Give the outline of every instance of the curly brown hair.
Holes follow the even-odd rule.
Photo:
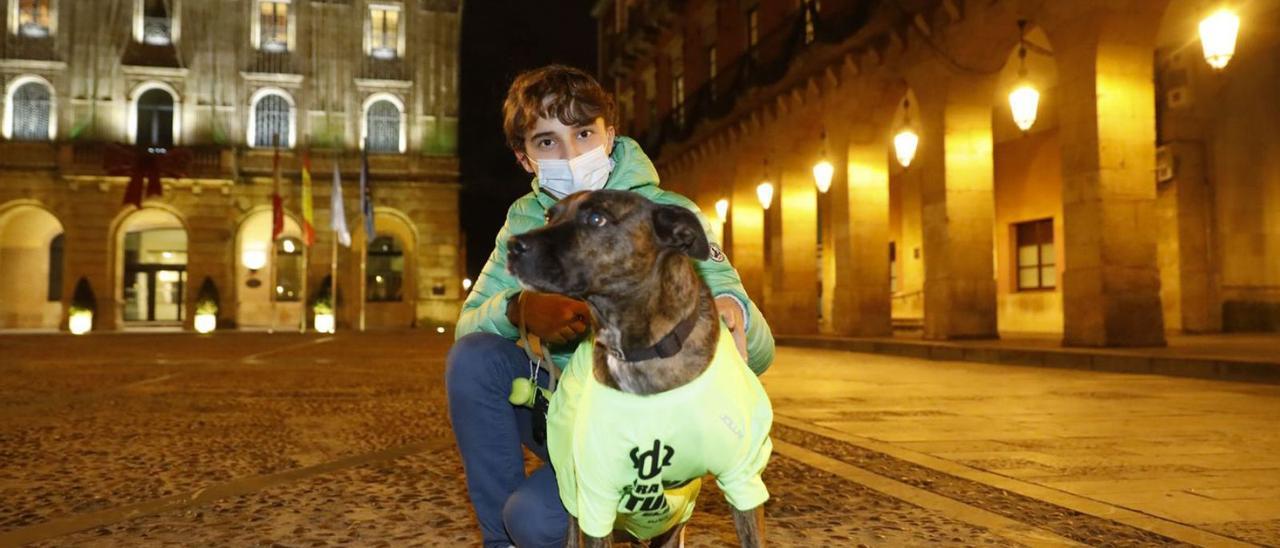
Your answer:
[[[555,118],[569,127],[591,124],[597,118],[603,118],[607,126],[614,126],[616,122],[616,104],[613,97],[589,74],[579,69],[563,65],[553,64],[521,73],[512,82],[503,105],[503,128],[509,147],[518,152],[525,152],[525,136],[535,125],[539,118]]]

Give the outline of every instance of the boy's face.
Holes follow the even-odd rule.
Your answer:
[[[569,126],[554,118],[539,118],[533,128],[527,132],[524,143],[524,152],[515,152],[516,159],[527,172],[533,174],[537,173],[536,161],[552,159],[561,160],[569,160],[600,146],[604,146],[606,155],[611,154],[616,128],[607,127],[603,117],[597,117],[593,123],[577,126]]]

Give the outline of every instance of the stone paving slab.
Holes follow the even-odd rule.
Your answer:
[[[881,355],[783,347],[778,350],[778,364],[763,378],[769,393],[786,404],[774,406],[783,425],[843,433],[873,442],[880,451],[913,453],[948,470],[964,471],[1041,496],[1060,492],[1086,506],[1126,511],[1138,516],[1159,516],[1172,530],[1199,531],[1264,545],[1280,545],[1280,497],[1249,488],[1275,485],[1280,479],[1280,444],[1274,422],[1280,415],[1280,387],[1149,375],[1107,374],[1081,370],[1033,368],[964,362],[938,362]],[[1199,493],[1221,487],[1239,488],[1218,493],[1240,498],[1216,499]],[[1109,489],[1107,485],[1126,485],[1134,489]]]
[[[443,403],[443,358],[451,338],[421,331],[319,335],[220,333],[210,337],[170,334],[71,337],[64,335],[0,336],[0,540],[69,520],[115,516],[72,533],[40,538],[40,546],[285,545],[465,546],[479,543]],[[895,357],[783,348],[765,381],[782,425],[774,431],[779,440],[850,467],[842,474],[778,453],[765,473],[773,497],[766,507],[772,539],[779,546],[936,546],[1011,545],[1017,542],[951,512],[927,509],[854,480],[878,477],[1000,513],[1034,538],[1036,529],[1089,545],[1177,545],[1178,541],[1138,527],[1020,495],[926,466],[900,467],[886,451],[909,450],[970,471],[989,468],[1004,482],[1017,473],[1027,484],[1099,498],[1095,503],[1184,520],[1187,526],[1261,544],[1280,544],[1280,521],[1271,517],[1276,489],[1248,491],[1250,485],[1280,486],[1280,469],[1245,467],[1280,453],[1280,433],[1259,432],[1280,410],[1280,389],[1266,386],[955,362],[952,367]],[[699,502],[688,540],[692,546],[724,546],[735,540],[727,508],[712,482]],[[885,451],[861,449],[814,432],[850,432],[885,445]],[[1127,481],[1135,488],[1113,492],[1133,498],[1110,501],[1095,486]],[[1202,514],[1177,513],[1198,502]],[[147,507],[134,515],[119,510]]]
[[[852,338],[823,335],[780,335],[775,338],[779,345],[881,354],[938,361],[957,361],[1052,368],[1066,368],[1115,373],[1144,373],[1280,385],[1280,335],[1271,335],[1172,337],[1170,346],[1149,348],[1062,348],[1056,339],[1044,337],[1015,337],[1008,339],[962,341],[930,341],[912,337]]]
[[[421,332],[322,335],[246,334],[71,337],[58,335],[0,338],[0,463],[0,538],[35,540],[35,546],[237,546],[264,545],[461,546],[478,544],[479,534],[465,497],[464,477],[447,423],[443,386],[443,357],[450,339]],[[914,505],[779,455],[765,473],[773,497],[766,507],[772,539],[780,546],[964,546],[1013,544],[987,530]],[[688,538],[691,546],[721,546],[735,542],[729,510],[712,481],[701,498]],[[405,455],[361,464],[371,456],[411,447]]]

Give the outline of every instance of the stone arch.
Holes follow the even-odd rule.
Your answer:
[[[238,326],[250,328],[288,328],[299,325],[300,317],[305,311],[305,295],[288,296],[277,301],[271,294],[281,285],[281,272],[273,272],[279,262],[292,261],[285,276],[290,279],[287,284],[291,290],[301,282],[300,278],[306,271],[294,272],[301,250],[287,251],[283,243],[271,241],[272,221],[272,207],[260,204],[237,218],[232,252],[236,308],[236,322]],[[284,217],[284,229],[279,236],[281,240],[288,238],[290,242],[302,239],[301,220],[286,210]],[[259,260],[263,266],[249,269]]]
[[[997,328],[1000,332],[1061,334],[1063,322],[1062,294],[1059,288],[1064,261],[1062,251],[1062,157],[1058,122],[1059,88],[1053,43],[1043,29],[1029,22],[1025,31],[1025,58],[1021,54],[1022,42],[1014,44],[1008,52],[1005,65],[996,76],[992,101],[994,228],[993,232],[997,307],[996,314]],[[1024,85],[1038,94],[1034,123],[1024,131],[1016,124],[1011,106],[1011,93]]]
[[[369,248],[368,243],[362,246],[361,252],[369,254],[366,260],[365,292],[366,324],[370,327],[408,327],[414,325],[417,301],[424,291],[429,292],[431,288],[421,288],[422,282],[418,267],[419,262],[417,250],[420,236],[415,225],[407,215],[394,208],[379,206],[374,209],[375,238],[390,237],[399,245],[400,254],[398,273],[398,288],[399,300],[377,301],[378,295],[386,296],[385,290],[388,280],[377,281],[377,268],[389,268],[396,271],[388,257],[378,257],[379,250]]]
[[[188,301],[194,293],[186,278],[187,255],[190,238],[190,227],[185,215],[178,209],[166,203],[149,201],[140,209],[130,209],[120,212],[110,224],[108,247],[112,263],[110,285],[116,325],[142,324],[179,325],[185,320]]]
[[[16,114],[14,110],[16,93],[25,86],[34,84],[44,88],[48,92],[47,137],[48,141],[54,141],[57,136],[58,107],[57,102],[58,98],[54,86],[44,77],[37,75],[25,75],[14,79],[10,82],[5,92],[5,98],[2,125],[0,125],[0,131],[6,140],[14,138],[15,132]]]
[[[294,148],[297,143],[298,111],[295,99],[286,89],[269,86],[257,89],[250,97],[248,104],[248,121],[246,125],[246,144],[251,147],[271,147],[267,145],[259,145],[256,139],[256,133],[259,122],[258,117],[259,102],[269,97],[279,97],[283,99],[288,108],[287,134],[281,144],[282,148]]]
[[[60,320],[67,276],[61,236],[65,232],[61,220],[43,204],[34,200],[16,200],[0,205],[0,329],[56,329]]]
[[[167,82],[159,81],[147,81],[136,86],[130,91],[127,116],[127,122],[128,139],[130,143],[137,143],[139,139],[139,102],[148,91],[160,90],[168,94],[172,100],[172,141],[175,146],[181,143],[182,119],[182,96],[177,89]]]

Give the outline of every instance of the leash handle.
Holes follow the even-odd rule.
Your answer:
[[[519,318],[519,340],[518,344],[524,350],[532,365],[546,370],[550,376],[548,387],[549,391],[554,391],[556,387],[560,373],[551,359],[549,352],[538,336],[527,331],[525,316],[525,307],[526,293],[522,291],[518,294]],[[532,379],[536,386],[536,378]]]

